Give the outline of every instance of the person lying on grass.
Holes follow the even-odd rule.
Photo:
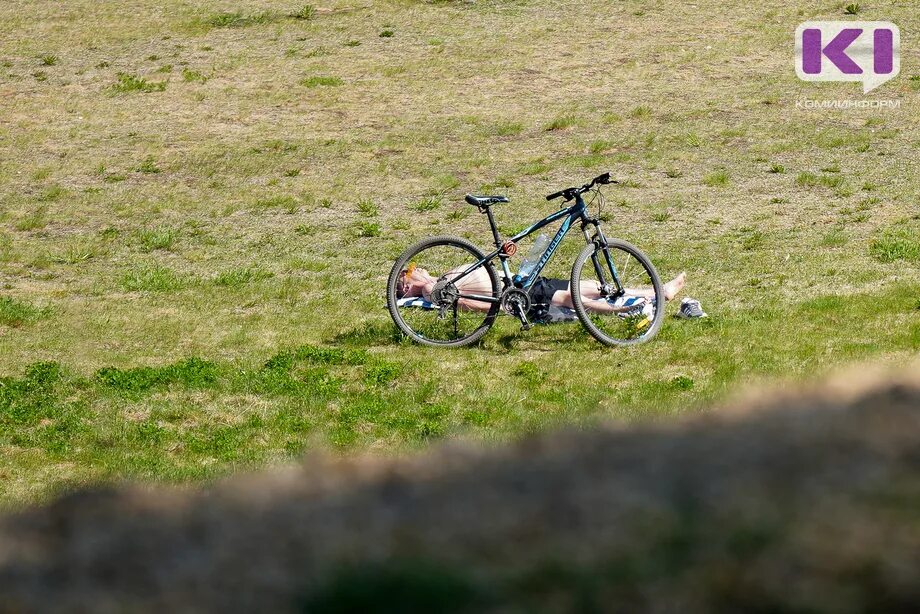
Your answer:
[[[547,278],[541,276],[535,281],[531,294],[532,310],[537,307],[549,305],[573,309],[572,295],[568,280]],[[421,297],[426,301],[430,300],[430,294],[438,279],[430,274],[427,270],[419,267],[412,267],[401,271],[396,291],[397,298],[412,297]],[[634,308],[613,305],[602,297],[596,282],[582,281],[580,290],[584,306],[589,311],[597,313],[617,313],[627,311]],[[492,293],[492,283],[484,267],[480,267],[462,279],[457,285],[461,293],[487,295]],[[672,300],[686,285],[686,273],[682,272],[673,279],[663,285],[665,300]],[[459,304],[462,308],[478,311],[489,311],[490,305],[485,302],[460,298]],[[626,296],[653,298],[655,291],[651,288],[625,288]],[[447,272],[445,276],[458,275],[469,267],[461,266]]]

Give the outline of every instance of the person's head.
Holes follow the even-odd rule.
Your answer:
[[[427,280],[427,271],[411,264],[408,268],[401,271],[398,278],[396,286],[396,294],[398,298],[421,296]]]

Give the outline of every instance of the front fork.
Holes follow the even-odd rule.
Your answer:
[[[599,259],[597,249],[591,256],[592,263],[601,285],[600,291],[602,296],[607,297],[618,298],[623,295],[624,291],[620,282],[616,268],[609,253],[607,240],[601,228],[599,219],[593,218],[584,218],[581,227],[587,244],[593,244],[603,248],[604,263]],[[593,237],[588,231],[588,226],[593,226],[595,230]],[[605,274],[604,264],[606,264],[609,275]]]

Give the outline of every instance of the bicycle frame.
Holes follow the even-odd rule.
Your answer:
[[[586,227],[592,224],[596,230],[596,237],[602,244],[606,244],[606,239],[601,230],[599,220],[587,216],[585,203],[582,196],[577,194],[574,205],[558,210],[507,240],[515,243],[554,222],[564,218],[563,223],[538,261],[534,269],[519,287],[527,291],[536,281],[540,273],[552,257],[559,245],[571,229],[573,223],[579,220],[587,243],[592,243]],[[521,282],[511,274],[507,261],[510,256],[504,253],[503,244],[497,230],[491,208],[485,209],[493,236],[496,249],[469,267],[452,281],[456,283],[485,263],[490,262],[497,257],[500,258],[504,284],[506,288]],[[460,294],[458,298],[493,303],[500,303],[500,297]],[[617,291],[621,291],[617,273],[607,253],[608,266],[612,272]],[[600,265],[594,256],[594,265],[602,281],[606,284]]]

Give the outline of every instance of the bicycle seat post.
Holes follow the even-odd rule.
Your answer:
[[[502,244],[496,225],[492,211],[490,206],[487,205],[482,208],[487,216],[494,241],[496,248],[501,249]]]

